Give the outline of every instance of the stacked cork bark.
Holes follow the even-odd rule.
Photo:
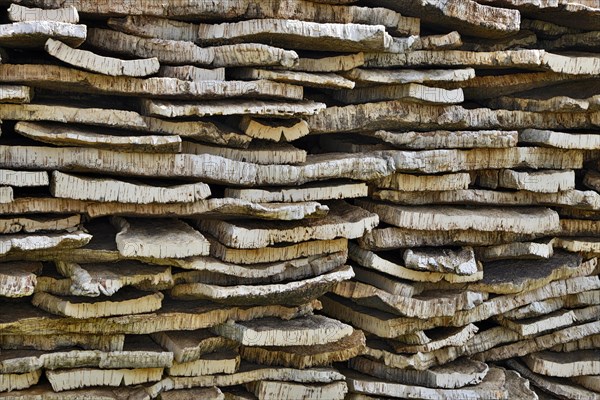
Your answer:
[[[113,399],[372,399],[376,398],[475,399],[600,398],[600,282],[596,256],[600,253],[600,6],[596,0],[355,0],[205,1],[0,0],[3,18],[0,39],[0,400]]]

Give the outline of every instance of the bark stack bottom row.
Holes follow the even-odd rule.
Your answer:
[[[600,151],[600,3],[596,0],[354,0],[203,1],[0,0],[0,400],[205,400],[532,399],[600,399]]]

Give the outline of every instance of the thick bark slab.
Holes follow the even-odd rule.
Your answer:
[[[196,81],[215,80],[220,81],[225,80],[225,68],[205,69],[196,67],[191,65],[177,66],[170,66],[166,65],[160,67],[158,74],[160,76],[174,78],[186,81]]]
[[[40,290],[55,294],[96,297],[101,295],[111,296],[126,286],[132,286],[140,290],[154,291],[167,289],[173,286],[174,282],[170,267],[150,265],[134,261],[122,261],[114,264],[104,263],[84,263],[80,264],[69,262],[57,261],[56,265],[58,272],[69,279],[69,293],[58,293],[49,285]]]
[[[478,185],[494,189],[498,187],[542,193],[552,193],[564,191],[570,191],[575,189],[575,174],[573,170],[555,170],[535,171],[529,172],[525,171],[503,170],[493,171],[483,171],[478,178]]]
[[[458,104],[464,101],[462,89],[453,89],[449,90],[441,88],[425,86],[417,83],[410,83],[406,84],[399,84],[375,86],[371,86],[363,88],[357,88],[352,90],[344,89],[338,90],[332,93],[334,99],[346,104],[356,104],[392,100],[399,100],[427,104]]]
[[[551,233],[559,230],[559,219],[557,213],[547,208],[531,208],[527,209],[507,208],[473,208],[469,209],[457,207],[413,207],[393,206],[360,199],[357,204],[369,211],[377,213],[382,221],[401,228],[421,230],[440,230],[444,231],[459,230],[476,230],[492,232],[500,231],[520,234]]]
[[[232,374],[237,372],[240,362],[240,355],[236,352],[228,351],[226,352],[216,352],[203,355],[198,359],[193,361],[181,363],[175,362],[171,367],[167,369],[167,374],[170,376],[182,376],[186,377],[221,374]]]
[[[244,80],[257,80],[264,79],[279,82],[298,85],[305,87],[311,87],[337,89],[353,89],[355,85],[353,81],[333,73],[311,73],[299,71],[283,71],[249,68],[232,70],[232,77]]]
[[[476,253],[478,258],[482,261],[488,261],[508,259],[545,259],[553,256],[553,241],[547,242],[519,242],[478,248]],[[561,229],[562,227],[562,220],[561,222]]]
[[[44,310],[54,314],[79,319],[84,319],[123,315],[141,314],[155,311],[161,308],[162,300],[164,296],[159,292],[148,294],[129,291],[127,292],[121,292],[109,297],[90,298],[80,297],[60,297],[47,293],[39,292],[35,294],[32,300],[32,304]]]
[[[131,386],[143,383],[159,381],[162,377],[163,372],[163,368],[118,369],[102,369],[82,368],[80,369],[71,369],[46,371],[46,376],[52,387],[55,392],[95,386]]]
[[[169,118],[194,117],[204,117],[224,115],[246,115],[264,117],[274,117],[283,118],[315,115],[325,108],[325,104],[307,100],[295,102],[267,101],[269,100],[257,101],[218,101],[187,103],[142,99],[141,102],[142,113],[147,116]]]
[[[300,164],[306,162],[307,152],[292,145],[287,143],[251,143],[247,149],[237,149],[186,141],[183,142],[182,151],[184,153],[201,155],[204,154],[210,154],[241,162],[245,162],[263,165],[292,164]]]
[[[0,296],[14,298],[30,296],[33,294],[37,281],[37,275],[41,273],[42,267],[42,263],[32,262],[15,262],[11,263],[0,263]]]
[[[359,282],[350,281],[338,283],[333,289],[332,293],[351,300],[362,306],[375,308],[387,312],[400,315],[425,319],[433,317],[452,316],[458,311],[471,309],[484,301],[487,296],[474,292],[429,291],[410,297],[405,297],[401,295],[394,295],[376,287]]]
[[[167,350],[173,353],[174,359],[179,363],[188,363],[198,360],[204,355],[216,352],[220,352],[237,349],[239,346],[237,342],[218,335],[213,334],[210,330],[205,329],[190,331],[170,331],[158,332],[151,335],[154,341]]]
[[[111,202],[145,204],[156,203],[174,203],[193,202],[204,199],[210,196],[210,187],[203,183],[195,183],[170,186],[157,186],[140,183],[130,182],[113,179],[87,177],[67,174],[56,171],[52,175],[51,194],[56,197],[103,202]]]
[[[7,218],[0,219],[0,233],[5,234],[13,234],[21,232],[26,233],[32,233],[42,231],[63,231],[76,228],[81,222],[81,215],[71,215],[69,216],[57,216],[53,217],[35,216],[27,216]]]
[[[438,249],[434,248],[426,249],[409,249],[404,252],[403,256],[406,267],[413,270],[453,273],[459,275],[471,275],[477,273],[479,269],[478,267],[473,248],[469,247],[464,247],[457,251],[450,249]]]
[[[51,21],[75,24],[79,23],[79,16],[76,8],[72,6],[56,9],[29,8],[13,3],[8,9],[8,19],[12,22],[39,21]]]
[[[385,31],[384,27],[380,26],[353,24],[337,24],[333,23],[323,24],[305,21],[272,19],[256,19],[238,22],[218,24],[218,25],[201,24],[197,25],[197,41],[205,45],[224,44],[250,42],[267,43],[286,48],[322,51],[337,51],[348,52],[369,50],[374,51],[379,51],[391,46],[391,37]]]
[[[337,382],[319,385],[311,385],[290,383],[286,382],[270,381],[251,382],[247,386],[258,398],[266,400],[276,400],[284,398],[301,398],[306,399],[311,398],[318,399],[316,398],[336,400],[344,400],[349,388],[345,382]]]
[[[37,384],[42,373],[42,370],[37,370],[26,373],[20,374],[0,374],[0,392],[12,391],[17,390],[25,389]]]
[[[365,347],[365,337],[362,331],[356,330],[351,334],[334,342],[324,344],[275,346],[269,347],[251,346],[244,346],[240,348],[240,353],[244,359],[262,365],[278,365],[286,367],[297,368],[301,369],[319,367],[330,365],[334,362],[343,362],[362,354]]]
[[[363,357],[358,357],[350,360],[349,367],[360,372],[393,382],[409,385],[446,389],[456,389],[481,383],[489,371],[489,367],[484,363],[465,358],[450,363],[442,366],[434,367],[430,370],[420,371],[389,367],[382,363]]]
[[[597,277],[576,277],[565,280],[552,282],[543,287],[529,291],[516,294],[497,296],[469,310],[457,311],[453,316],[433,317],[426,320],[408,317],[402,317],[386,312],[358,305],[340,297],[330,294],[320,299],[323,304],[325,314],[349,323],[356,327],[381,337],[394,338],[419,330],[425,330],[440,326],[447,327],[460,327],[475,322],[485,320],[495,315],[501,314],[528,304],[532,302],[590,290],[595,290],[599,287],[600,282]],[[588,336],[596,332],[584,334],[580,337]],[[535,349],[527,352],[539,351]]]
[[[145,38],[111,30],[95,28],[90,28],[86,42],[97,49],[131,57],[144,58],[156,57],[161,64],[180,65],[191,65],[216,68],[221,67],[260,66],[267,66],[280,65],[286,67],[296,64],[298,59],[296,52],[256,43],[247,43],[215,47],[201,48],[190,42]]]
[[[309,184],[298,187],[290,187],[263,189],[259,188],[247,189],[226,188],[224,196],[232,198],[236,198],[248,201],[257,202],[290,202],[317,201],[366,197],[368,194],[368,188],[365,183],[343,182],[330,182],[332,183],[314,184]]]
[[[165,219],[158,221],[147,219],[126,219],[119,217],[114,217],[110,220],[119,231],[115,238],[117,248],[122,255],[128,257],[167,258],[181,258],[208,255],[210,244],[203,235],[181,220]]]
[[[7,185],[17,187],[28,187],[49,186],[49,177],[47,171],[20,171],[0,169],[0,185]]]
[[[81,247],[85,245],[91,240],[92,236],[81,231],[77,231],[72,233],[40,233],[31,235],[16,234],[18,235],[4,235],[0,236],[0,255],[4,255],[12,253],[20,253],[33,250],[64,249],[71,249]]]
[[[7,120],[28,121],[33,122],[46,121],[89,125],[148,132],[187,137],[204,142],[227,145],[233,147],[247,147],[250,142],[251,138],[221,124],[202,121],[183,121],[179,122],[169,121],[142,116],[136,112],[112,109],[90,108],[82,108],[58,105],[24,104],[5,104],[0,109],[0,119]]]
[[[343,74],[347,78],[359,84],[397,84],[420,83],[447,82],[462,82],[475,78],[475,71],[473,68],[453,69],[441,69],[415,70],[405,69],[401,70],[389,69],[370,69],[354,68]]]
[[[557,396],[560,398],[579,399],[577,398],[595,400],[600,399],[600,395],[590,390],[585,389],[568,381],[544,376],[533,372],[527,367],[520,362],[515,360],[507,360],[507,366],[516,371],[531,382],[535,386],[539,388],[553,396]]]
[[[437,389],[407,384],[396,383],[362,374],[352,370],[343,370],[350,391],[378,396],[403,397],[426,399],[437,399],[442,398],[450,400],[456,400],[468,397],[475,399],[487,400],[494,399],[510,399],[509,388],[514,385],[525,386],[527,381],[516,374],[513,379],[509,379],[509,375],[504,370],[496,368],[491,368],[485,378],[477,385],[465,388],[451,389]]]
[[[329,291],[338,282],[350,279],[354,276],[351,266],[341,266],[332,271],[316,277],[285,283],[265,285],[250,285],[220,286],[201,283],[179,284],[174,286],[169,293],[172,298],[183,300],[208,300],[219,303],[235,305],[250,304],[289,304],[298,305],[317,298]]]
[[[228,307],[206,302],[199,303],[181,302],[166,300],[159,311],[154,313],[130,315],[124,318],[120,317],[97,318],[85,320],[67,317],[61,317],[47,313],[27,303],[0,303],[0,307],[4,310],[8,307],[16,311],[9,313],[3,311],[0,317],[0,331],[4,334],[51,334],[71,332],[94,334],[131,334],[138,335],[164,331],[165,327],[174,330],[186,331],[207,328],[231,320],[248,320],[265,317],[275,317],[289,319],[308,314],[321,305],[317,300],[300,306],[292,306],[274,305],[264,306]]]
[[[240,118],[239,128],[248,136],[253,138],[278,142],[290,142],[300,138],[309,134],[309,127],[305,120],[292,118],[284,119],[259,119],[245,115]]]
[[[596,136],[591,134],[576,134],[536,129],[526,129],[519,134],[519,142],[551,147],[567,149],[576,149],[595,150],[600,149],[600,142]]]
[[[136,60],[124,60],[110,57],[106,57],[84,50],[75,49],[59,41],[50,38],[46,42],[44,47],[47,53],[56,58],[72,66],[84,69],[89,71],[111,76],[119,76],[142,77],[155,74],[158,72],[160,65],[157,58],[152,58]]]
[[[363,135],[374,137],[399,148],[403,148],[419,150],[435,149],[472,148],[500,148],[515,147],[518,139],[518,131],[442,131],[420,132],[413,131],[409,132],[391,132],[380,130],[380,131],[360,133]]]
[[[15,103],[19,104],[26,103],[30,103],[33,96],[33,90],[30,86],[14,85],[0,85],[0,103]]]
[[[168,135],[128,136],[112,135],[110,131],[104,132],[99,129],[89,129],[74,127],[69,127],[62,124],[45,124],[25,122],[20,122],[15,125],[15,131],[23,136],[41,142],[61,146],[67,146],[90,147],[120,151],[130,152],[167,153],[177,153],[181,151],[181,140],[180,136]]]
[[[470,282],[477,281],[483,278],[483,271],[478,271],[477,273],[463,276],[451,273],[445,273],[433,271],[419,271],[403,266],[403,261],[399,254],[378,254],[364,249],[353,243],[349,244],[349,257],[360,265],[371,270],[378,271],[402,279],[420,282],[439,282],[443,280],[451,283]]]
[[[181,81],[177,79],[160,77],[146,78],[138,78],[126,76],[110,76],[53,65],[33,64],[0,64],[0,82],[11,83],[22,83],[38,88],[68,90],[72,92],[139,97],[144,96],[155,98],[200,100],[223,99],[241,97],[262,99],[301,100],[303,96],[303,87],[281,83],[265,81]]]
[[[533,372],[547,376],[564,377],[570,377],[588,375],[600,375],[600,359],[598,350],[582,350],[572,352],[560,353],[544,351],[527,355],[522,359],[525,363]]]
[[[36,21],[15,22],[11,24],[6,24],[0,25],[0,45],[4,47],[15,48],[38,48],[43,47],[48,38],[53,38],[64,42],[72,46],[77,47],[83,43],[86,39],[87,29],[86,25],[80,25],[62,22],[52,21]]]
[[[400,204],[409,205],[451,204],[462,205],[519,206],[555,206],[574,207],[578,209],[596,210],[600,209],[600,197],[597,192],[573,190],[555,193],[542,193],[527,191],[518,191],[514,192],[477,189],[428,192],[407,193],[393,190],[381,190],[373,193],[373,199],[387,201]]]
[[[263,222],[259,224],[249,221],[203,220],[199,222],[199,228],[216,238],[223,244],[229,247],[244,249],[257,249],[282,242],[293,243],[316,239],[321,240],[330,240],[340,237],[351,239],[360,237],[366,232],[374,228],[379,222],[377,215],[340,201],[331,204],[331,210],[325,217],[318,219],[311,219],[300,222],[293,222],[274,225]]]
[[[290,244],[286,244],[269,247],[265,247],[254,249],[241,249],[226,247],[210,236],[208,238],[211,243],[210,252],[211,256],[215,257],[227,263],[247,265],[251,264],[266,263],[271,263],[292,260],[304,257],[310,257],[322,254],[332,254],[337,252],[344,251],[348,248],[348,240],[344,238],[329,240],[314,240]]]
[[[318,315],[313,315],[286,321],[271,319],[262,319],[244,322],[222,324],[213,327],[213,331],[219,335],[239,343],[245,346],[258,346],[262,347],[269,346],[305,346],[322,345],[335,342],[353,333],[352,327],[334,319]]]
[[[592,128],[598,125],[597,118],[598,112],[586,113],[564,113],[546,112],[542,113],[508,110],[491,110],[487,108],[479,108],[467,109],[457,105],[424,105],[397,100],[393,101],[352,105],[340,107],[331,107],[307,119],[312,133],[366,132],[377,130],[411,130],[415,129],[424,130],[508,130],[532,128],[541,129],[577,129]]]

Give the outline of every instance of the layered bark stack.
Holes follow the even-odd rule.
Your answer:
[[[596,257],[600,251],[600,135],[600,5],[589,0],[525,2],[514,0],[367,0],[360,2],[337,0],[122,2],[82,0],[4,0],[5,18],[0,34],[0,399],[356,399],[389,398],[455,399],[600,398],[600,283]]]

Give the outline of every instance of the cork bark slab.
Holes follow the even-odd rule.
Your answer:
[[[375,51],[389,47],[391,39],[383,27],[379,26],[352,24],[325,24],[303,21],[267,19],[250,20],[233,23],[225,23],[217,25],[199,24],[198,29],[198,41],[203,44],[233,43],[240,42],[264,42],[288,48],[310,50],[323,50],[349,52],[370,50]]]
[[[347,199],[361,197],[366,197],[368,193],[368,188],[365,183],[343,182],[333,182],[329,183],[325,182],[320,184],[309,184],[298,187],[291,187],[260,189],[258,188],[254,189],[246,188],[248,189],[225,188],[225,196],[255,202],[289,202],[318,201],[340,199]]]
[[[202,48],[190,42],[147,38],[127,34],[111,30],[95,28],[89,28],[86,42],[96,49],[130,57],[143,58],[157,58],[161,64],[176,65],[190,65],[215,68],[221,67],[264,66],[280,65],[285,67],[293,65],[297,62],[298,56],[296,52],[256,43],[248,43]]]
[[[576,206],[585,209],[595,210],[600,208],[600,195],[594,191],[588,191],[570,190],[562,192],[548,193],[541,193],[522,190],[512,192],[481,189],[468,189],[464,190],[430,192],[408,193],[395,190],[382,190],[372,193],[375,199],[393,202],[398,204],[411,205],[450,204],[465,205],[463,204],[476,205],[515,206],[561,206],[572,207]]]
[[[210,154],[242,162],[247,162],[262,165],[291,164],[298,164],[306,162],[307,154],[304,150],[297,148],[290,144],[286,143],[251,143],[247,149],[243,149],[227,148],[187,141],[184,141],[182,148],[182,152],[192,154]]]
[[[30,103],[33,96],[33,90],[30,86],[16,85],[0,85],[0,103],[15,103],[19,104],[26,103]]]
[[[13,3],[8,9],[8,19],[12,22],[39,21],[51,21],[68,23],[73,24],[77,24],[79,21],[79,16],[76,8],[72,6],[57,9],[29,8]]]
[[[197,376],[221,374],[232,374],[237,372],[240,362],[240,355],[236,352],[228,351],[226,352],[216,352],[203,355],[197,360],[182,363],[174,362],[172,366],[166,370],[169,376]]]
[[[65,333],[67,334],[45,335],[2,335],[0,347],[3,349],[9,349],[18,352],[24,349],[40,353],[38,351],[55,351],[61,349],[70,349],[77,347],[87,350],[95,350],[109,352],[114,352],[123,351],[125,335],[93,335],[74,333]],[[53,365],[51,361],[48,361],[48,368]],[[48,355],[49,359],[55,355]],[[7,351],[7,355],[13,354]],[[26,372],[24,369],[20,371]]]
[[[563,328],[574,324],[588,321],[594,319],[597,314],[600,310],[600,306],[595,305],[590,307],[581,308],[574,310],[570,310],[564,309],[548,313],[539,317],[527,318],[519,320],[514,320],[500,316],[495,317],[496,321],[500,324],[518,332],[521,337],[528,338],[556,329]]]
[[[168,289],[173,286],[174,282],[170,267],[149,265],[135,261],[122,261],[114,264],[106,263],[90,263],[80,264],[68,262],[57,261],[56,266],[59,273],[70,279],[69,294],[77,296],[110,296],[126,286],[132,286],[138,289],[152,291]],[[48,288],[53,293],[52,288]]]
[[[163,368],[116,369],[102,369],[83,368],[79,369],[61,370],[46,371],[46,376],[52,387],[55,392],[95,386],[131,386],[143,383],[160,381],[163,373]]]
[[[331,368],[316,368],[304,370],[280,367],[267,367],[246,363],[242,363],[238,372],[234,374],[222,375],[224,374],[193,377],[173,377],[167,378],[147,389],[150,394],[154,397],[163,392],[180,389],[196,387],[211,387],[215,386],[222,387],[235,386],[257,381],[267,381],[271,380],[276,381],[307,383],[329,383],[343,380],[344,376],[336,370]]]
[[[271,319],[261,319],[252,321],[222,324],[213,327],[213,331],[219,335],[235,341],[245,346],[303,346],[322,345],[335,342],[353,333],[352,327],[334,319],[319,315],[313,315],[286,321]]]
[[[405,266],[411,269],[425,271],[444,272],[448,272],[460,275],[471,275],[478,272],[478,267],[473,248],[469,247],[465,247],[458,250],[430,248],[428,249],[409,249],[405,251],[403,255]]]
[[[168,135],[127,136],[115,135],[111,135],[111,131],[104,132],[98,129],[89,129],[74,127],[68,127],[63,124],[44,124],[24,122],[19,122],[15,127],[15,131],[25,137],[41,142],[61,146],[71,146],[100,148],[118,150],[128,152],[177,153],[181,151],[181,140],[180,136]]]
[[[321,73],[349,71],[364,64],[364,53],[360,52],[358,53],[334,55],[329,54],[318,57],[300,57],[297,63],[287,68],[288,70]]]
[[[438,175],[416,175],[396,173],[372,182],[372,184],[378,188],[393,189],[393,190],[422,192],[435,191],[462,190],[467,190],[472,179],[468,173],[461,173]]]
[[[210,249],[210,254],[226,263],[241,264],[245,265],[263,263],[269,263],[292,260],[299,258],[315,256],[321,254],[330,254],[346,250],[348,247],[348,240],[344,238],[329,240],[315,240],[307,241],[291,244],[281,244],[276,246],[257,248],[259,249],[239,249],[227,247],[222,244],[210,236],[206,235],[211,244]]]
[[[134,203],[139,204],[192,202],[210,197],[210,187],[202,182],[169,186],[151,185],[142,183],[130,182],[113,179],[87,177],[62,173],[55,170],[52,175],[51,193],[54,197],[105,202]]]
[[[290,223],[286,225],[280,224],[276,226],[265,223],[257,224],[251,221],[230,221],[202,220],[199,224],[200,229],[210,234],[223,244],[229,247],[249,249],[256,249],[279,243],[296,243],[313,239],[324,240],[331,240],[339,237],[350,238],[358,238],[378,224],[377,216],[358,207],[352,206],[342,201],[339,201],[331,204],[330,212],[323,218]]]
[[[34,104],[5,104],[0,109],[0,118],[4,120],[11,120],[35,122],[45,121],[80,124],[149,132],[192,138],[204,142],[222,144],[234,147],[247,147],[250,142],[251,138],[221,124],[202,121],[168,121],[142,116],[136,112],[112,109],[92,108],[81,108],[54,104],[50,105]]]
[[[367,210],[377,213],[382,221],[401,228],[425,230],[423,229],[448,231],[453,230],[464,230],[497,231],[510,232],[519,234],[550,233],[559,228],[558,214],[551,210],[546,208],[512,209],[508,208],[467,208],[442,206],[438,207],[413,207],[393,206],[364,200],[360,200],[356,203]]]
[[[483,274],[481,270],[474,274],[461,276],[453,273],[445,273],[433,271],[418,271],[404,266],[399,254],[394,253],[378,254],[362,248],[353,243],[349,244],[349,257],[360,265],[371,270],[379,271],[397,278],[420,282],[439,282],[443,280],[453,283],[470,282],[478,281],[483,278]]]
[[[299,86],[267,81],[205,81],[189,82],[171,78],[158,77],[148,78],[138,78],[126,76],[110,76],[53,65],[31,64],[0,64],[0,82],[7,83],[18,83],[27,84],[37,88],[68,90],[72,92],[127,96],[180,99],[199,100],[222,99],[240,97],[254,97],[258,99],[302,100],[304,90]]]
[[[0,219],[0,233],[4,234],[27,233],[33,233],[41,231],[63,231],[76,228],[81,222],[81,215],[71,215],[69,216],[29,216],[6,218]]]
[[[21,374],[0,374],[0,392],[10,392],[16,390],[25,389],[37,384],[42,374],[42,370],[38,370],[30,372]]]
[[[529,368],[518,361],[514,360],[508,360],[507,365],[512,369],[516,371],[531,382],[535,386],[550,394],[551,395],[566,398],[571,398],[600,399],[600,395],[592,391],[576,385],[569,381],[555,378],[548,377],[532,372]]]
[[[273,317],[288,319],[310,313],[321,304],[315,301],[298,306],[271,305],[267,306],[248,306],[244,307],[224,306],[204,302],[200,303],[178,302],[167,299],[163,303],[162,308],[156,312],[152,313],[130,315],[126,318],[118,317],[97,318],[86,320],[52,315],[28,303],[13,303],[0,302],[0,307],[4,310],[10,306],[16,313],[3,312],[1,321],[0,330],[4,334],[51,334],[72,332],[94,334],[133,334],[138,335],[159,332],[167,326],[173,329],[185,331],[206,328],[231,320],[247,320],[264,317]]]
[[[285,382],[267,381],[249,383],[247,386],[258,398],[266,400],[275,400],[283,398],[321,399],[343,400],[348,390],[347,386],[345,382],[336,382],[328,384],[316,385],[303,385]]]
[[[5,235],[0,236],[0,255],[4,255],[12,253],[20,253],[33,250],[48,249],[70,249],[84,246],[93,238],[88,234],[81,231],[77,231],[72,233],[42,233],[26,235],[27,234]]]
[[[28,187],[47,186],[49,182],[48,172],[44,171],[19,171],[3,169],[0,169],[0,185],[7,185],[17,187]]]
[[[416,83],[410,83],[406,84],[402,84],[374,86],[363,88],[358,88],[351,90],[347,89],[343,89],[333,92],[333,98],[345,104],[354,104],[393,100],[401,100],[411,102],[429,104],[458,104],[464,101],[462,89],[453,89],[449,90],[441,88],[427,86]]]
[[[14,298],[30,296],[33,294],[37,281],[37,275],[42,271],[42,264],[37,262],[13,262],[11,263],[0,263],[0,296]]]
[[[210,244],[201,233],[197,231],[183,221],[172,219],[164,219],[159,222],[147,219],[127,219],[119,217],[112,217],[111,222],[119,231],[115,238],[117,248],[122,255],[153,258],[184,258],[194,256],[208,255]]]
[[[299,85],[306,87],[326,88],[335,89],[353,89],[355,85],[353,81],[333,73],[311,73],[299,71],[282,71],[261,69],[249,68],[236,69],[231,73],[233,78],[245,80],[250,80],[265,79],[285,83]]]
[[[104,57],[91,52],[84,50],[75,49],[59,41],[50,38],[46,42],[44,48],[50,55],[72,66],[81,68],[89,71],[111,76],[121,76],[142,77],[154,74],[158,72],[160,65],[157,58],[152,58],[136,60],[125,60],[109,57]]]
[[[212,333],[210,329],[200,329],[192,331],[168,331],[156,332],[151,335],[152,339],[162,347],[172,353],[175,360],[179,363],[187,363],[199,360],[201,356],[212,353],[238,349],[239,345],[237,342]]]
[[[581,149],[594,150],[600,148],[600,143],[595,135],[585,134],[574,134],[549,130],[533,129],[526,129],[519,134],[519,142],[534,144],[551,147],[567,149]]]
[[[530,354],[522,358],[525,363],[533,372],[547,376],[566,377],[589,375],[600,375],[600,364],[599,351],[595,350],[582,350],[578,351],[561,353],[546,351]]]
[[[482,261],[489,261],[507,259],[536,259],[549,258],[553,256],[553,244],[552,240],[547,242],[518,242],[500,245],[477,248],[477,257]]]
[[[458,347],[463,346],[471,340],[476,335],[479,330],[476,325],[471,324],[465,325],[467,326],[456,328],[445,328],[429,333],[428,337],[429,341],[423,344],[406,344],[398,342],[394,342],[390,343],[396,352],[401,353],[413,353],[418,355],[420,353],[431,353],[444,348],[453,347]],[[415,369],[420,370],[420,368]]]
[[[439,398],[452,399],[461,399],[468,395],[472,398],[477,399],[509,399],[509,387],[517,382],[524,386],[525,380],[519,377],[515,383],[509,380],[503,369],[491,368],[482,382],[477,385],[460,389],[437,389],[391,382],[389,381],[364,375],[352,370],[344,370],[349,388],[350,392],[356,392],[379,396],[397,396],[412,397],[424,399],[435,399]]]
[[[357,357],[348,362],[351,369],[389,381],[410,385],[446,389],[456,389],[474,385],[481,383],[489,371],[489,367],[484,363],[465,358],[437,367],[424,371],[419,371],[393,368],[377,361],[371,360],[365,357]]]
[[[475,71],[473,68],[449,69],[409,70],[375,69],[375,70],[359,68],[354,68],[342,74],[347,78],[357,83],[364,84],[396,84],[419,83],[448,82],[460,82],[475,78]]]
[[[266,285],[247,285],[225,286],[212,285],[200,283],[182,284],[175,285],[170,292],[171,297],[182,300],[208,300],[219,303],[235,305],[252,304],[293,304],[298,305],[317,298],[327,292],[338,282],[352,278],[354,274],[350,266],[342,266],[328,273],[312,278],[285,283]]]
[[[48,38],[53,38],[64,42],[72,46],[77,47],[83,43],[86,39],[87,29],[86,25],[82,25],[53,21],[43,21],[37,20],[33,21],[16,22],[9,24],[0,25],[0,45],[4,47],[15,48],[38,48],[43,47]]]
[[[201,261],[197,258],[193,259],[193,265],[173,263],[180,267],[187,267],[198,268],[195,270],[176,273],[173,278],[177,284],[189,284],[198,283],[223,286],[236,285],[271,284],[301,280],[328,273],[346,263],[347,259],[347,251],[314,256],[289,261],[272,263],[247,265],[228,264],[211,259]]]
[[[290,142],[309,134],[309,128],[306,120],[292,118],[280,119],[262,119],[244,115],[239,122],[239,128],[247,135],[253,138],[278,142]]]
[[[212,400],[224,400],[227,398],[224,394],[219,388],[215,387],[209,388],[183,389],[165,392],[161,394],[161,400],[183,400],[195,398],[199,399]]]
[[[381,289],[359,282],[350,281],[338,283],[333,289],[332,293],[351,300],[360,305],[384,311],[409,317],[415,317],[424,319],[433,317],[452,316],[458,311],[471,309],[480,304],[486,299],[485,295],[475,292],[463,292],[441,291],[426,292],[410,297],[406,297],[399,295],[393,295]]]
[[[517,11],[483,5],[471,0],[435,1],[413,0],[400,3],[388,0],[371,0],[368,5],[385,7],[399,12],[403,15],[418,17],[425,22],[441,26],[451,30],[455,29],[462,33],[472,36],[488,38],[500,38],[519,31],[520,15]]]
[[[196,67],[192,65],[172,66],[165,65],[160,67],[158,74],[160,76],[179,79],[179,80],[190,81],[222,80],[225,80],[225,68],[208,69]]]

